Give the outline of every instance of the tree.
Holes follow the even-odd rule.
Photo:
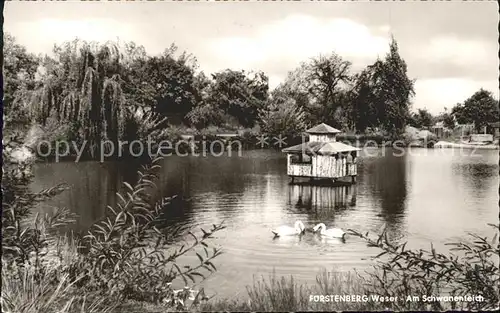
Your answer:
[[[392,133],[398,133],[402,132],[410,114],[409,110],[411,97],[414,95],[414,81],[409,78],[407,74],[407,67],[406,63],[400,56],[397,43],[393,37],[388,52],[383,60],[377,60],[374,64],[370,65],[358,75],[355,76],[355,82],[352,95],[353,99],[352,101],[353,105],[351,116],[355,121],[356,126],[358,130],[363,130],[367,127],[381,127]]]
[[[352,90],[352,95],[351,112],[350,116],[354,123],[356,130],[363,133],[368,127],[375,127],[379,125],[379,114],[375,105],[374,82],[372,68],[367,68],[360,73],[354,76],[355,85]]]
[[[449,129],[454,129],[455,127],[455,118],[448,112],[448,108],[446,107],[444,107],[444,112],[439,114],[434,117],[434,122],[442,122],[444,127],[448,128]]]
[[[136,107],[136,108],[140,107],[148,111],[154,109],[156,102],[155,103],[156,90],[151,79],[151,73],[148,72],[148,64],[149,58],[143,46],[138,46],[133,42],[129,42],[124,44],[122,60],[122,72],[121,76],[123,80],[122,85],[123,92],[128,106]]]
[[[313,108],[317,110],[317,117],[327,118],[327,122],[339,127],[341,123],[339,119],[339,112],[344,106],[344,100],[346,95],[344,89],[351,79],[349,72],[351,65],[349,61],[342,60],[342,58],[333,52],[330,56],[322,56],[312,59],[307,77],[309,84],[309,91],[313,97]]]
[[[186,116],[186,118],[189,124],[199,129],[205,128],[211,125],[214,126],[220,126],[224,124],[224,118],[225,114],[220,108],[210,103],[202,103],[191,110]]]
[[[189,125],[193,126],[198,129],[205,128],[209,126],[222,126],[225,121],[225,113],[215,101],[210,102],[211,91],[213,87],[213,82],[202,71],[199,74],[195,76],[194,85],[198,95],[198,100],[190,112],[186,115],[186,119]]]
[[[102,45],[76,40],[54,47],[55,60],[46,59],[47,74],[44,79],[43,86],[34,93],[31,106],[31,112],[35,121],[44,125],[51,116],[61,122],[75,123],[79,139],[87,139],[92,143],[96,144],[101,140],[117,140],[124,131],[125,111],[124,99],[121,84],[122,80],[120,74],[120,55],[118,47],[113,42]]]
[[[450,114],[449,113],[445,113],[443,116],[443,122],[444,126],[450,129],[454,129],[455,127],[455,121],[454,117]]]
[[[287,136],[295,136],[305,130],[307,125],[305,119],[305,113],[302,107],[299,106],[293,98],[287,98],[276,94],[271,100],[267,108],[260,110],[259,115],[261,129],[265,133],[278,136],[278,135]]]
[[[5,96],[4,103],[4,107],[8,107],[11,104],[16,92],[24,88],[30,90],[35,87],[35,77],[39,64],[39,57],[27,52],[25,47],[16,43],[16,39],[8,33],[5,33],[4,38],[4,75],[5,79],[4,84],[4,90]]]
[[[65,139],[78,141],[87,140],[90,146],[100,147],[101,141],[108,140],[115,142],[120,139],[142,139],[165,122],[156,114],[152,113],[149,107],[152,92],[150,86],[141,82],[148,81],[145,73],[139,70],[147,61],[144,49],[132,43],[125,45],[125,52],[117,42],[108,42],[104,44],[93,43],[77,40],[54,47],[55,59],[47,57],[42,62],[44,72],[41,86],[34,91],[31,99],[30,112],[34,122],[44,125],[50,120],[60,124],[70,124],[70,130]]]
[[[253,127],[257,121],[259,110],[263,108],[268,98],[268,78],[263,72],[259,72],[248,75],[243,71],[234,71],[229,69],[224,71],[212,74],[213,79],[213,83],[208,92],[207,102],[214,108],[220,108],[224,113],[236,118],[240,125],[247,127]]]
[[[302,74],[298,69],[288,73],[288,75],[284,82],[278,85],[272,92],[272,98],[289,98],[294,100],[296,105],[304,110],[306,115],[306,119],[310,124],[314,123],[308,111],[310,106],[310,96],[306,88],[303,83],[304,78],[300,76]]]
[[[321,55],[301,64],[298,68],[288,74],[287,79],[280,89],[288,91],[289,95],[295,99],[299,106],[302,106],[306,112],[307,118],[310,123],[315,123],[324,122],[336,127],[342,128],[347,125],[347,115],[349,104],[349,85],[351,81],[350,71],[351,63],[343,59],[334,52],[329,55]]]
[[[196,59],[191,55],[184,52],[177,57],[174,55],[177,51],[177,47],[174,44],[161,55],[149,58],[146,62],[144,72],[146,80],[141,81],[146,83],[153,92],[153,107],[156,112],[168,116],[179,116],[183,118],[189,112],[199,99],[195,85],[195,79]]]
[[[457,122],[462,124],[467,123],[474,123],[476,130],[478,130],[492,122],[496,122],[500,120],[499,115],[499,101],[494,98],[491,92],[481,89],[475,93],[462,104],[457,104],[452,110],[452,115],[456,118]]]
[[[433,116],[426,110],[428,109],[418,109],[417,113],[412,114],[410,120],[410,124],[415,127],[420,128],[425,127],[429,127],[433,125]]]
[[[410,99],[414,94],[414,82],[407,75],[407,67],[406,63],[399,54],[397,43],[393,37],[390,46],[390,50],[383,61],[377,61],[374,65],[375,75],[379,89],[376,90],[377,96],[377,104],[381,124],[389,131],[401,132],[404,128],[406,120],[409,114]]]
[[[24,101],[29,97],[27,96],[37,85],[36,76],[40,61],[40,58],[32,54],[27,52],[25,47],[16,43],[15,37],[6,32],[4,35],[3,47],[4,55],[3,63],[4,93],[3,105],[5,116],[5,122],[11,123],[12,122],[18,125],[24,125],[29,123],[29,119],[27,109],[27,103]]]

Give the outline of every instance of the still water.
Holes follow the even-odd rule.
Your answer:
[[[286,157],[279,152],[265,150],[243,151],[242,156],[204,157],[169,157],[164,160],[157,197],[178,194],[189,200],[184,206],[172,208],[167,214],[170,223],[210,228],[212,224],[224,220],[227,228],[218,234],[215,242],[226,252],[215,260],[218,271],[205,282],[207,291],[223,297],[232,297],[245,294],[245,286],[252,284],[254,278],[267,277],[274,271],[278,275],[293,275],[297,280],[311,284],[321,269],[344,271],[365,269],[373,262],[369,258],[379,253],[357,238],[347,237],[345,243],[333,239],[321,240],[309,233],[301,238],[285,238],[274,240],[270,230],[277,225],[293,225],[296,220],[301,220],[309,228],[322,221],[329,227],[339,227],[373,233],[387,225],[391,239],[408,241],[408,247],[429,248],[431,241],[438,250],[446,249],[444,243],[465,238],[467,231],[489,236],[492,232],[486,223],[496,223],[498,219],[498,151],[487,150],[464,153],[451,149],[415,149],[401,156],[394,156],[395,149],[374,149],[362,151],[358,167],[358,183],[352,186],[330,187],[290,185],[286,172]],[[61,182],[67,183],[73,188],[37,209],[46,212],[53,210],[52,206],[68,207],[80,216],[78,227],[83,228],[101,217],[107,204],[114,204],[122,181],[134,181],[137,166],[132,164],[87,162],[77,163],[37,164],[33,190],[50,187]]]

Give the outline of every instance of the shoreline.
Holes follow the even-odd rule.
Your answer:
[[[93,157],[86,155],[79,157],[75,154],[73,154],[56,157],[55,155],[44,157],[33,155],[36,164],[41,164],[65,162],[73,162],[77,163],[84,162],[98,162],[102,163],[107,162],[119,162],[130,161],[137,162],[149,160],[148,154],[137,156],[126,154],[119,156],[113,156],[105,157],[101,160],[99,156]],[[386,148],[410,150],[415,149],[423,150],[446,149],[484,150],[499,150],[500,147],[496,145],[473,145],[457,144],[450,142],[439,142],[432,146],[414,145],[398,146],[394,146],[390,144],[384,145],[370,145],[363,147],[364,144],[354,145],[359,148],[372,149],[384,149]],[[210,152],[207,150],[205,154],[202,150],[196,150],[192,151],[184,150],[177,153],[174,151],[164,151],[163,154],[153,155],[153,159],[160,156],[166,158],[175,156],[176,157],[206,157],[210,156]],[[263,148],[255,147],[242,147],[241,152],[257,151],[261,150],[281,152],[281,149],[276,147],[267,147]],[[217,156],[233,157],[239,154],[237,150],[229,151],[228,149],[223,151],[216,151]]]
[[[489,144],[484,145],[478,144],[473,144],[457,143],[445,141],[440,141],[434,144],[434,148],[452,148],[467,149],[471,149],[492,150],[498,150],[500,147],[499,145]]]

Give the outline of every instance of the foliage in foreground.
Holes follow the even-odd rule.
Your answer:
[[[327,311],[339,311],[343,310],[356,311],[375,311],[386,310],[403,311],[414,310],[419,311],[456,309],[461,310],[499,310],[499,268],[498,264],[499,247],[496,234],[492,240],[475,235],[471,235],[474,240],[471,244],[465,243],[449,243],[452,247],[450,255],[437,253],[432,247],[431,251],[419,250],[405,250],[406,244],[395,245],[389,241],[385,231],[375,240],[370,238],[365,234],[350,230],[351,234],[365,240],[369,245],[383,250],[375,259],[388,255],[392,256],[377,265],[365,274],[355,273],[344,273],[324,270],[317,276],[315,285],[309,286],[297,282],[292,278],[271,276],[268,280],[262,279],[255,282],[253,286],[247,288],[247,300],[217,300],[202,305],[202,309],[206,311]],[[463,302],[459,301],[406,301],[407,296],[424,296],[422,295],[445,296],[484,296],[484,301]],[[368,302],[318,302],[310,301],[310,295],[368,295]],[[403,301],[381,302],[369,296],[376,295],[383,297],[396,297]],[[498,225],[490,225],[498,229]]]
[[[121,300],[129,299],[157,303],[170,300],[169,294],[174,292],[170,287],[172,282],[177,278],[182,278],[185,284],[195,283],[197,278],[205,278],[203,271],[211,273],[217,269],[212,262],[222,251],[216,247],[209,249],[208,241],[212,238],[214,233],[224,228],[222,225],[213,225],[209,232],[202,229],[202,234],[197,236],[185,228],[178,228],[160,231],[162,210],[166,207],[171,198],[165,199],[150,206],[148,193],[152,188],[156,188],[153,182],[157,177],[151,172],[159,168],[158,159],[153,161],[153,165],[144,174],[140,172],[138,183],[133,187],[125,182],[127,192],[124,197],[120,195],[116,208],[109,207],[109,213],[106,219],[94,224],[82,241],[84,256],[74,269],[76,273],[85,272],[88,279],[83,286],[93,290],[104,290]],[[200,262],[194,266],[180,264],[177,260],[187,253],[193,252],[198,247],[204,248],[202,253],[195,252]],[[192,237],[192,242],[186,242],[185,238],[186,232]],[[185,242],[179,247],[173,247],[173,242]]]
[[[21,160],[15,152],[27,148],[19,144],[19,137],[4,141],[3,158],[4,158],[2,188],[4,213],[2,217],[2,290],[1,300],[3,312],[72,312],[76,310],[84,312],[103,312],[111,310],[120,303],[133,300],[152,303],[167,309],[181,310],[186,308],[188,297],[198,303],[203,296],[203,292],[196,293],[188,285],[204,279],[217,269],[212,262],[222,251],[218,248],[209,246],[213,234],[223,229],[223,225],[213,225],[210,230],[196,234],[185,228],[166,229],[161,227],[163,210],[168,209],[171,198],[166,198],[156,202],[149,198],[149,191],[154,188],[159,159],[153,160],[139,175],[139,179],[135,187],[125,183],[126,192],[118,194],[119,201],[115,207],[108,206],[108,213],[104,219],[93,224],[84,236],[61,235],[60,229],[74,222],[75,217],[65,209],[59,209],[52,215],[37,215],[33,218],[31,211],[35,205],[65,190],[66,186],[59,186],[33,194],[27,187],[32,177],[32,159]],[[186,264],[178,258],[189,253],[195,253],[198,258],[198,264]],[[172,284],[181,279],[186,288],[175,291]],[[184,243],[177,247],[174,242]]]
[[[451,247],[449,255],[438,253],[431,244],[430,252],[422,249],[416,250],[406,250],[406,243],[396,245],[388,239],[386,229],[375,240],[368,237],[369,233],[363,234],[350,229],[350,233],[363,239],[371,246],[381,249],[382,251],[376,258],[387,256],[386,260],[380,261],[365,279],[367,288],[365,292],[388,296],[406,297],[416,295],[482,296],[485,301],[461,302],[448,302],[448,304],[439,301],[428,303],[428,307],[420,302],[395,302],[391,303],[391,309],[398,310],[418,309],[427,310],[461,309],[474,310],[490,310],[497,309],[500,303],[499,292],[499,268],[500,246],[498,240],[499,225],[488,224],[497,231],[492,239],[471,234],[472,242],[447,243]]]
[[[76,279],[71,280],[68,275],[64,273],[64,267],[58,266],[54,264],[47,264],[43,266],[25,266],[22,269],[6,262],[2,261],[2,289],[1,302],[2,312],[34,312],[47,313],[52,312],[63,313],[80,311],[81,312],[94,312],[105,313],[110,312],[115,308],[116,304],[109,302],[106,296],[96,293],[87,293],[80,296],[75,287]]]

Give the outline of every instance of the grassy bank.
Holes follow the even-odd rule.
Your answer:
[[[210,299],[199,297],[195,299],[187,294],[178,307],[144,301],[128,300],[116,303],[112,297],[89,292],[79,294],[78,287],[63,275],[59,275],[59,284],[55,285],[37,283],[33,275],[26,275],[23,280],[11,280],[3,277],[2,301],[11,305],[16,305],[17,310],[3,312],[57,312],[65,313],[88,312],[137,312],[154,313],[180,311],[217,312],[225,311],[240,312],[252,312],[343,311],[405,311],[468,310],[480,307],[484,310],[496,308],[494,303],[487,304],[481,303],[454,301],[428,302],[420,301],[406,301],[406,295],[418,296],[429,295],[428,293],[415,293],[401,292],[396,300],[390,300],[383,289],[373,290],[368,279],[352,272],[323,271],[317,274],[316,283],[312,285],[303,284],[295,280],[293,276],[287,277],[276,277],[273,273],[268,277],[256,278],[252,286],[247,286],[247,294],[237,299]],[[48,274],[43,278],[48,279],[50,275],[56,275],[57,267],[53,268],[52,274]],[[431,292],[430,295],[441,296],[449,294]],[[347,298],[350,296],[360,296],[357,300]],[[8,273],[3,271],[2,276],[9,277]],[[331,296],[320,300],[319,296]],[[54,307],[59,308],[59,311],[53,311]],[[10,307],[3,303],[2,307]]]
[[[310,295],[363,295],[364,290],[363,281],[354,274],[337,272],[331,272],[324,270],[316,276],[316,284],[311,286],[297,282],[293,277],[276,277],[273,273],[268,277],[255,278],[253,285],[247,287],[247,295],[237,299],[214,299],[202,302],[197,307],[191,307],[195,311],[214,312],[227,311],[248,312],[252,311],[267,312],[306,311],[335,311],[340,310],[363,311],[371,311],[382,310],[388,306],[376,301],[358,302],[318,302],[310,301]],[[121,310],[130,309],[134,311],[148,312],[162,312],[161,307],[150,305],[130,302],[115,310]]]
[[[201,311],[254,311],[267,312],[304,311],[372,311],[382,310],[387,307],[378,302],[372,301],[363,302],[347,301],[336,302],[316,301],[311,301],[310,297],[314,295],[361,295],[365,294],[365,287],[362,279],[355,274],[323,270],[317,275],[315,285],[302,284],[296,281],[293,276],[287,277],[278,277],[271,275],[267,278],[263,277],[256,279],[253,285],[247,287],[247,298],[235,300],[215,300],[202,305]]]

